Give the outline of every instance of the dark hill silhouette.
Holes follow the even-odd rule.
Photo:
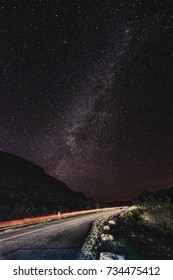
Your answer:
[[[155,193],[149,192],[151,191],[146,191],[142,192],[142,194],[138,196],[137,200],[141,201],[142,202],[146,201],[147,200],[152,200],[161,201],[165,202],[168,201],[173,204],[173,187],[168,187],[167,189],[163,189],[159,190]]]
[[[88,200],[83,193],[75,192],[68,188],[66,184],[46,174],[41,167],[17,156],[6,153],[0,151],[0,221],[30,217],[53,214],[54,213],[79,210],[85,209],[88,205],[92,208],[92,200]]]

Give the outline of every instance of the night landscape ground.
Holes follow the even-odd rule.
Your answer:
[[[173,2],[169,0],[154,0],[150,1],[140,0],[78,0],[74,1],[68,0],[35,0],[31,1],[13,0],[1,0],[0,5],[0,105],[0,220],[4,221],[87,209],[102,208],[110,206],[132,205],[136,207],[133,212],[119,214],[115,219],[119,227],[110,230],[109,234],[116,238],[112,230],[116,229],[123,237],[124,231],[129,227],[128,243],[137,245],[137,252],[145,238],[149,249],[151,240],[163,240],[165,254],[163,258],[172,258],[168,240],[172,239],[172,218],[173,156],[173,104],[172,100],[173,86]],[[148,250],[145,255],[138,258],[153,257]],[[155,258],[159,258],[162,250],[158,248]],[[98,251],[104,249],[104,246],[96,244]]]

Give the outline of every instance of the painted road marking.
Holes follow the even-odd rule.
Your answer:
[[[18,237],[30,234],[37,232],[42,231],[46,229],[49,229],[57,227],[57,225],[52,225],[54,226],[48,226],[41,229],[39,229],[31,231],[24,233],[23,233],[13,236],[1,239],[0,238],[0,242],[12,239],[18,238]],[[65,222],[58,225],[61,225],[65,223],[68,224],[74,223],[74,221],[63,221]],[[106,215],[109,213],[103,213]],[[82,220],[84,217],[81,217]]]

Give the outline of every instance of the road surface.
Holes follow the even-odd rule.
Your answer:
[[[0,260],[27,260],[29,259],[34,260],[34,259],[41,260],[61,260],[76,259],[77,256],[89,232],[92,222],[109,214],[116,213],[123,211],[119,208],[115,208],[114,212],[113,210],[100,213],[88,214],[87,215],[70,218],[56,221],[42,225],[37,225],[23,229],[15,230],[11,232],[1,233],[0,236]]]

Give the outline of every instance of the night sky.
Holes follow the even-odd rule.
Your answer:
[[[88,196],[101,201],[123,200],[135,197],[144,190],[154,191],[173,185],[173,103],[172,99],[173,89],[173,4],[172,0],[87,0],[12,0],[0,0],[0,149],[27,159],[43,167],[47,173],[65,182],[72,190],[84,192]]]

